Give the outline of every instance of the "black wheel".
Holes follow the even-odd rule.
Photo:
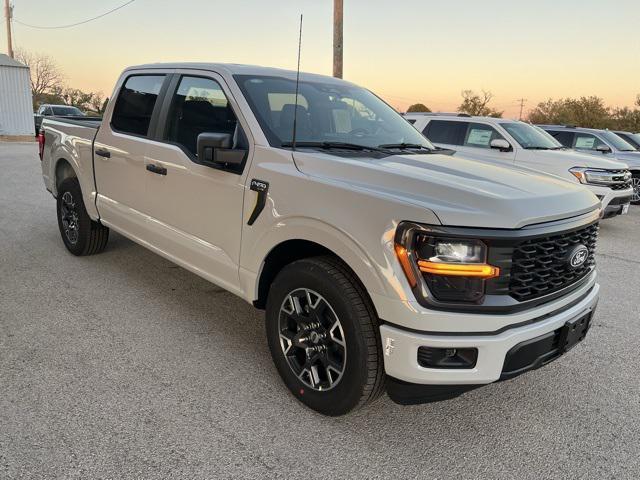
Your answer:
[[[309,407],[323,414],[334,416],[345,414],[377,398],[384,389],[384,372],[377,316],[361,284],[343,263],[330,255],[296,261],[287,266],[279,273],[270,289],[266,309],[266,326],[268,343],[276,366],[285,384],[297,398]]]
[[[632,184],[634,191],[632,195],[631,203],[635,205],[640,205],[640,172],[633,172],[632,177]]]
[[[85,209],[79,183],[76,177],[64,179],[58,190],[57,208],[58,223],[63,242],[68,250],[73,254],[79,256],[96,254],[104,250],[108,241],[109,229],[97,222],[92,221]]]

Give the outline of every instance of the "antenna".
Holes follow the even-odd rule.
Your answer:
[[[297,124],[298,102],[299,81],[300,69],[301,43],[302,31],[303,20],[303,16],[301,13],[300,17],[299,38],[298,52],[297,67],[296,80],[295,93],[294,116],[293,120],[292,145],[292,151],[295,151],[296,147],[296,130]]]

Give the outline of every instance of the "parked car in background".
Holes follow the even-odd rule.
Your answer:
[[[539,125],[563,145],[576,151],[597,156],[601,158],[615,159],[627,164],[632,174],[632,183],[634,191],[631,203],[640,205],[640,153],[629,143],[611,131],[558,125]]]
[[[302,73],[298,87],[296,71],[242,65],[177,63],[131,67],[120,76],[102,122],[45,118],[39,140],[44,184],[57,200],[58,225],[66,249],[74,255],[91,255],[106,248],[110,228],[265,310],[266,336],[276,368],[293,395],[309,407],[328,415],[342,415],[376,398],[385,390],[398,403],[416,403],[451,398],[481,385],[513,377],[554,360],[582,341],[591,325],[599,294],[594,262],[601,202],[583,187],[542,175],[441,154],[393,109],[368,90],[336,78]],[[66,289],[83,278],[63,278]],[[228,364],[243,361],[241,348]],[[228,328],[244,319],[233,317]],[[583,353],[583,362],[594,361]]]
[[[473,117],[463,114],[449,114],[409,113],[404,116],[436,146],[457,150],[456,155],[486,161],[500,165],[527,169],[556,176],[575,183],[583,184],[601,200],[603,219],[627,213],[633,192],[631,185],[631,175],[625,163],[578,153],[564,147],[545,131],[525,122],[489,117]]]
[[[36,135],[37,135],[41,126],[44,117],[58,116],[68,118],[77,118],[86,116],[85,113],[76,107],[67,105],[42,104],[34,115],[35,131]]]
[[[635,149],[640,151],[640,133],[635,133],[623,131],[615,131],[613,132],[634,147]]]

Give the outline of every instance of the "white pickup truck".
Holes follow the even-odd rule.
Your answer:
[[[276,368],[293,395],[310,407],[327,415],[342,415],[387,392],[394,401],[405,404],[447,399],[484,384],[513,377],[552,361],[584,339],[599,299],[594,260],[601,203],[588,189],[558,179],[444,155],[384,102],[364,88],[330,77],[302,73],[298,87],[295,72],[259,67],[216,64],[153,64],[129,68],[121,75],[102,121],[45,118],[39,140],[45,186],[57,200],[58,222],[65,247],[75,255],[96,254],[106,247],[110,228],[265,310],[266,335]]]

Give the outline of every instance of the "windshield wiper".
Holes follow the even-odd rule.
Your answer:
[[[391,143],[389,144],[381,144],[376,148],[385,149],[422,149],[431,151],[434,150],[423,145],[411,143]]]
[[[362,151],[366,150],[375,151],[381,151],[380,148],[364,145],[346,142],[324,141],[320,142],[296,142],[295,147],[306,148],[340,149],[355,150]],[[293,142],[284,142],[280,145],[283,147],[293,147]]]
[[[549,150],[553,149],[549,147],[533,146],[526,146],[528,147],[524,147],[524,149],[531,150]]]

